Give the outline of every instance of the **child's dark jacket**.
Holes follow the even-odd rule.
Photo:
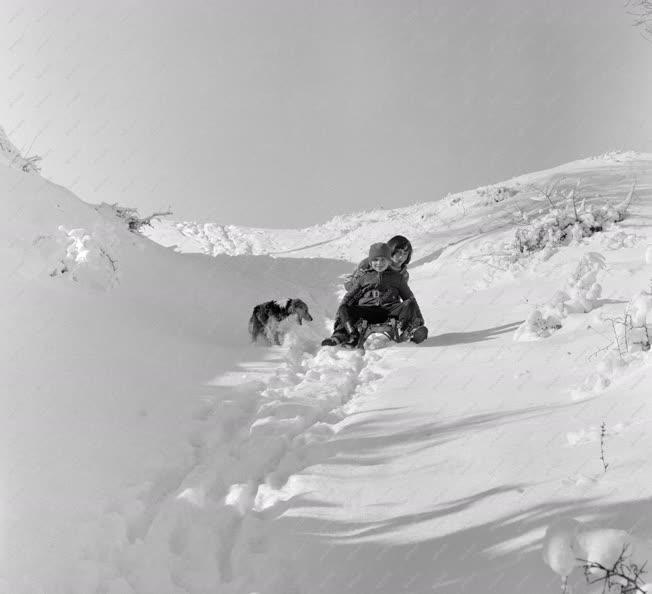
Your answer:
[[[356,269],[345,281],[344,286],[347,291],[351,289],[360,277],[372,270],[369,258],[364,258],[358,265]],[[397,270],[390,265],[390,268],[400,273],[405,281],[406,283],[409,278],[409,273],[404,263],[399,271]]]
[[[356,305],[367,306],[389,306],[408,299],[413,299],[416,305],[416,300],[402,273],[389,268],[382,272],[378,272],[374,270],[364,272],[357,277],[351,287],[342,299],[341,305],[346,306]],[[417,305],[418,316],[422,319],[420,312]]]
[[[345,280],[344,286],[347,291],[351,289],[357,280],[365,273],[373,270],[369,258],[364,258],[358,265],[354,272]],[[407,267],[411,260],[413,251],[412,244],[403,237],[402,239],[407,242],[407,256],[404,262],[401,264],[399,269],[395,268],[394,263],[389,264],[391,268],[400,272],[403,276],[406,283],[409,279],[409,274]],[[392,239],[390,239],[388,245],[392,247]]]

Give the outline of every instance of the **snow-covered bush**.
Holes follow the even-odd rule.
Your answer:
[[[634,295],[626,305],[623,316],[601,316],[602,320],[609,323],[614,339],[609,345],[621,361],[629,363],[633,359],[627,355],[643,351],[648,351],[650,347],[649,335],[647,325],[647,315],[652,305],[652,293],[641,291]]]
[[[562,191],[558,188],[560,183],[554,183],[544,188],[535,188],[537,194],[531,198],[549,204],[547,211],[540,209],[535,217],[516,204],[516,212],[510,213],[511,221],[518,225],[512,238],[506,240],[485,242],[478,253],[466,257],[470,260],[481,261],[488,265],[492,270],[515,273],[521,271],[529,264],[546,261],[557,251],[560,246],[578,243],[597,232],[606,231],[624,218],[634,193],[634,185],[625,199],[616,205],[587,205],[585,199],[578,205],[577,200],[578,185]],[[628,234],[616,237],[610,234],[608,248],[630,247],[637,237]]]
[[[126,222],[128,229],[133,232],[138,232],[144,226],[151,226],[151,221],[156,218],[166,216],[172,214],[172,211],[162,212],[156,212],[147,217],[140,217],[136,208],[118,206],[117,202],[113,204],[102,203],[95,208],[103,214],[115,217]]]
[[[619,150],[615,150],[609,151],[597,156],[591,157],[592,160],[599,160],[613,162],[623,162],[635,160],[641,158],[641,155],[635,151],[618,149]]]
[[[108,245],[113,245],[116,240],[108,230],[95,229],[95,233],[90,233],[82,228],[67,230],[64,226],[59,226],[59,235],[54,238],[55,244],[60,246],[64,253],[60,257],[49,274],[52,278],[60,277],[69,278],[73,281],[98,289],[106,290],[111,288],[117,283],[119,278],[117,261],[110,255]],[[52,246],[52,238],[42,238],[46,240],[49,239]]]
[[[634,185],[625,200],[616,205],[607,204],[599,207],[595,205],[587,205],[585,198],[578,206],[576,193],[578,189],[576,185],[568,191],[563,202],[553,203],[549,194],[545,195],[551,202],[550,210],[542,213],[528,224],[517,229],[511,247],[518,254],[527,254],[549,248],[581,241],[583,239],[608,228],[612,225],[624,219],[633,195]]]
[[[553,331],[561,328],[563,319],[570,313],[586,313],[594,309],[601,294],[601,285],[597,283],[597,274],[606,266],[602,255],[594,252],[590,252],[582,257],[575,270],[568,279],[565,290],[557,291],[549,302],[534,310],[515,332],[514,341],[530,341],[549,337]]]
[[[574,518],[561,517],[550,524],[545,534],[542,549],[543,560],[562,579],[562,591],[567,592],[567,579],[577,568],[582,570],[588,583],[603,583],[603,592],[638,593],[652,592],[652,585],[643,579],[645,565],[650,556],[651,551],[650,542],[637,538],[625,530],[611,529],[590,529]]]
[[[590,252],[582,256],[575,270],[567,281],[567,292],[570,298],[564,301],[564,307],[567,313],[587,313],[593,310],[598,299],[600,298],[602,290],[601,286],[597,281],[597,276],[600,271],[606,268],[604,256],[596,252]]]
[[[486,198],[485,205],[492,203],[502,202],[504,200],[512,197],[518,194],[520,190],[512,187],[501,185],[491,185],[477,188],[476,192],[479,197]]]
[[[593,372],[588,375],[580,387],[572,391],[573,399],[583,399],[605,389],[619,376],[623,375],[629,369],[645,364],[650,348],[650,339],[647,324],[647,316],[652,306],[652,292],[646,291],[640,291],[633,296],[627,304],[623,316],[600,316],[600,320],[606,324],[609,330],[605,337],[613,337],[608,344],[596,352],[606,352]]]
[[[549,337],[553,331],[562,327],[561,322],[558,318],[553,315],[544,317],[544,313],[539,309],[534,309],[524,322],[515,330],[514,340],[519,341],[531,341]]]
[[[641,291],[632,297],[626,306],[625,311],[625,326],[627,350],[630,352],[650,350],[650,342],[647,324],[647,315],[652,306],[652,294],[645,291]]]

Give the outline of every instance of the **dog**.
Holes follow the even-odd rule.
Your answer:
[[[269,301],[255,306],[249,321],[249,332],[252,342],[262,341],[269,346],[282,344],[282,339],[287,329],[287,325],[283,326],[281,322],[289,318],[290,316],[295,315],[299,325],[302,325],[303,321],[312,321],[313,319],[308,310],[308,307],[305,302],[299,299],[288,299],[285,305],[281,305],[275,301]]]

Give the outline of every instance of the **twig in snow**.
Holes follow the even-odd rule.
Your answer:
[[[606,461],[605,456],[605,438],[607,433],[606,428],[606,423],[607,422],[603,421],[601,427],[600,441],[601,453],[601,460],[603,464],[605,474],[609,465]]]
[[[646,590],[643,589],[644,583],[641,577],[645,572],[646,563],[640,566],[628,560],[626,553],[628,545],[624,545],[622,551],[612,567],[608,568],[597,562],[579,558],[578,559],[583,565],[585,576],[588,584],[592,584],[604,581],[603,592],[611,592],[612,588],[619,588],[620,594],[645,594]],[[590,579],[596,570],[604,573],[594,579]]]

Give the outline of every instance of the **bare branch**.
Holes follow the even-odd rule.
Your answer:
[[[645,594],[644,585],[644,581],[640,578],[645,572],[645,563],[639,567],[636,563],[630,562],[626,553],[629,545],[625,544],[619,556],[612,567],[608,568],[598,562],[579,558],[577,560],[582,563],[587,583],[592,584],[603,581],[603,593],[610,592],[613,587],[619,588],[620,594],[640,593]],[[604,575],[592,579],[592,570],[600,570]]]
[[[600,434],[601,439],[600,443],[601,451],[601,460],[603,464],[604,472],[606,472],[609,465],[606,461],[605,456],[605,438],[607,433],[606,430],[606,422],[603,421],[601,428],[601,436]]]
[[[634,17],[633,26],[641,29],[641,33],[644,38],[649,41],[651,39],[646,35],[652,35],[652,0],[625,0],[625,6],[631,7],[626,13]]]

